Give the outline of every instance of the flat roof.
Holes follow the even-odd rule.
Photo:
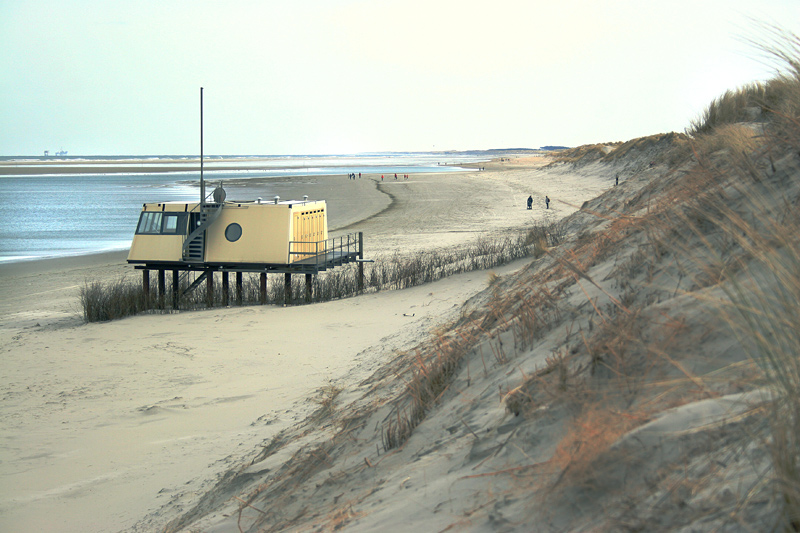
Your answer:
[[[287,205],[310,204],[322,202],[326,200],[281,200],[276,204],[274,199],[262,199],[248,200],[232,200],[226,199],[223,205],[243,204],[252,205]],[[200,201],[153,201],[151,202],[145,202],[145,205],[199,205]],[[208,204],[215,204],[215,202],[205,202]]]

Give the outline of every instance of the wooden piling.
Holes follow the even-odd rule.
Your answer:
[[[179,285],[180,281],[180,270],[173,270],[173,282],[172,286],[173,298],[173,309],[177,310],[179,309],[180,289]]]
[[[227,307],[229,304],[229,276],[227,271],[221,272],[222,278],[222,303],[223,307]]]
[[[145,300],[147,302],[149,302],[150,292],[150,271],[146,269],[142,269],[143,276],[142,283]]]
[[[267,275],[265,271],[260,274],[260,302],[262,305],[266,304],[267,298]]]
[[[236,286],[236,301],[237,305],[241,306],[243,302],[243,272],[236,272],[235,284]]]
[[[158,295],[158,307],[163,310],[165,303],[165,294],[166,290],[165,285],[165,269],[158,269],[157,273]]]
[[[290,305],[292,301],[292,294],[291,273],[289,272],[285,272],[284,287],[284,301],[285,305]]]
[[[206,301],[207,307],[213,307],[214,303],[214,272],[209,270],[206,280]]]
[[[305,273],[305,299],[307,303],[311,303],[313,296],[312,292],[313,290],[313,276],[309,273]]]

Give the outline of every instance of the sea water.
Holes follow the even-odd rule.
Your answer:
[[[0,177],[0,262],[83,254],[129,248],[142,205],[144,202],[197,199],[196,188],[176,183],[174,176],[152,175],[92,175],[76,174],[59,176]]]
[[[143,157],[49,158],[18,158],[2,157],[7,167],[17,160],[53,166],[53,174],[29,176],[0,175],[0,263],[128,249],[144,202],[191,201],[198,199],[199,172],[119,173],[98,174],[86,173],[58,174],[58,167],[68,162],[71,168],[102,166],[130,166],[132,158],[141,161]],[[399,154],[368,154],[352,156],[273,156],[266,160],[252,161],[247,157],[240,157],[233,163],[239,170],[215,170],[214,166],[232,166],[229,157],[223,162],[210,158],[204,161],[204,174],[208,187],[228,178],[277,178],[286,177],[287,184],[296,176],[345,175],[349,173],[400,175],[424,172],[445,172],[465,169],[443,165],[484,160],[476,156],[460,154],[457,159],[433,153]],[[190,158],[170,156],[147,157],[147,163],[136,163],[146,168],[147,164],[163,166],[163,161]],[[254,165],[271,167],[266,169],[250,169]]]

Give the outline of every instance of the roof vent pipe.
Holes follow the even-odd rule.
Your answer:
[[[262,200],[262,197],[258,197],[257,199],[257,203],[260,204],[261,204]]]
[[[279,203],[280,197],[281,196],[275,196],[274,199],[274,203],[277,205]]]
[[[304,202],[307,202],[308,200],[308,195],[304,195],[303,198]]]

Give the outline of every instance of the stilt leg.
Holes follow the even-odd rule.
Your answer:
[[[207,307],[213,307],[214,303],[214,271],[209,271],[206,280],[206,301]]]
[[[307,303],[311,303],[313,296],[312,292],[313,290],[313,281],[312,274],[308,273],[305,276],[305,286],[306,284],[305,298]]]
[[[179,308],[180,289],[179,285],[180,281],[179,270],[173,270],[173,284],[172,288],[173,296],[173,309],[178,310]]]
[[[221,273],[222,277],[222,303],[223,307],[227,307],[229,304],[229,274],[226,270]]]
[[[235,282],[236,286],[236,301],[237,305],[241,306],[243,301],[243,272],[236,272],[236,278]]]
[[[146,269],[142,269],[143,277],[142,281],[143,285],[143,289],[145,300],[148,304],[149,308],[150,292],[150,271]]]
[[[291,273],[287,272],[285,273],[284,288],[284,301],[285,305],[291,304],[292,300],[292,292],[291,277]]]
[[[262,305],[266,304],[267,298],[267,275],[265,271],[260,274],[260,301]]]
[[[160,309],[164,309],[165,299],[165,291],[166,293],[165,284],[165,272],[162,268],[157,271],[158,287],[158,306]]]

